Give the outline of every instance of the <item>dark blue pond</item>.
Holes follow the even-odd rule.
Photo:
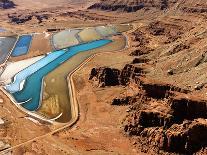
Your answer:
[[[22,35],[24,36],[20,36],[15,46],[15,47],[12,52],[11,56],[14,57],[15,57],[27,54],[28,51],[31,43],[32,37],[31,35]]]
[[[47,65],[43,67],[33,74],[27,78],[25,82],[24,87],[21,91],[14,93],[13,94],[13,95],[16,100],[16,101],[20,103],[25,102],[22,106],[27,109],[31,111],[34,111],[38,109],[41,103],[41,97],[42,81],[44,77],[45,76],[63,63],[67,60],[71,58],[73,56],[81,52],[97,48],[105,45],[111,42],[111,40],[97,40],[99,41],[95,41],[88,43],[68,48],[66,53],[60,56],[56,59]]]

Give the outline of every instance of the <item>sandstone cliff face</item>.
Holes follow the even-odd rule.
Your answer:
[[[110,86],[115,86],[120,84],[119,78],[120,72],[118,69],[108,68],[102,67],[100,68],[94,68],[91,70],[91,74],[90,75],[89,80],[93,80],[95,81],[97,86],[101,87]]]
[[[126,64],[124,68],[121,70],[120,70],[113,68],[106,67],[94,68],[91,71],[89,79],[90,80],[94,81],[94,85],[99,86],[97,87],[115,86],[121,85],[124,86],[128,85],[130,82],[130,81],[135,79],[135,77],[142,76],[144,73],[145,72],[143,68],[138,66],[135,64]]]
[[[98,9],[102,10],[117,11],[132,12],[136,12],[138,10],[145,8],[152,8],[150,7],[156,8],[161,10],[169,8],[171,6],[176,3],[176,0],[143,0],[145,1],[139,0],[101,0],[101,2],[93,4],[93,5],[88,8],[89,9]]]
[[[207,5],[205,0],[201,0],[197,2],[196,2],[192,0],[187,0],[189,1],[182,2],[180,7],[183,12],[192,13],[196,13],[198,14],[207,12]]]
[[[101,1],[90,6],[88,9],[94,9],[112,11],[116,11],[131,12],[135,12],[141,9],[145,9],[148,10],[152,8],[155,9],[159,10],[174,9],[178,9],[183,12],[192,13],[196,13],[198,14],[207,12],[207,7],[206,2],[207,1],[203,0],[196,2],[192,0],[185,1],[179,0],[101,0]]]
[[[172,152],[181,152],[187,154],[191,154],[194,152],[198,151],[201,147],[205,147],[207,144],[206,137],[207,139],[207,124],[206,126],[207,121],[204,119],[197,119],[193,121],[186,121],[179,125],[177,124],[175,124],[168,129],[165,133],[166,138],[165,136],[166,141],[164,145],[163,144],[164,149],[168,150]]]
[[[117,99],[117,98],[112,101],[113,105],[130,105],[129,114],[124,122],[124,131],[130,135],[138,136],[138,141],[142,149],[144,149],[146,144],[153,149],[153,151],[158,153],[162,150],[169,152],[172,152],[188,154],[192,154],[199,150],[207,145],[206,137],[207,125],[206,118],[207,120],[207,101],[200,99],[194,99],[190,94],[189,96],[190,91],[186,90],[170,85],[166,84],[156,83],[150,82],[143,78],[140,78],[138,85],[141,89],[138,94],[135,96]],[[201,134],[204,137],[200,138]]]
[[[148,23],[139,21],[138,29],[128,34],[131,42],[130,46],[129,55],[133,57],[133,61],[118,70],[116,87],[121,86],[130,90],[134,90],[132,96],[127,93],[114,98],[110,103],[114,106],[128,106],[127,115],[123,123],[123,129],[125,133],[131,137],[133,143],[140,151],[150,154],[206,154],[207,150],[207,142],[206,138],[207,126],[207,100],[206,93],[207,89],[206,58],[206,40],[207,32],[205,28],[206,22],[206,10],[207,6],[205,0],[196,2],[192,0],[186,1],[179,0],[174,3],[168,3],[166,12],[168,12],[169,16],[163,12],[162,17],[156,20],[152,20]],[[125,11],[121,6],[120,9],[111,9],[115,5],[117,1],[105,8],[101,8],[101,4],[106,4],[106,1],[102,1],[95,6],[100,9],[104,9],[114,11]],[[161,8],[154,5],[147,7]],[[190,17],[195,17],[194,23]],[[146,4],[150,1],[141,1]],[[100,81],[97,77],[95,81]],[[195,25],[196,21],[199,24]]]
[[[207,100],[203,100],[202,98],[194,98],[191,90],[185,89],[171,84],[153,80],[148,77],[148,67],[157,62],[151,60],[150,54],[154,56],[153,51],[148,47],[146,45],[150,39],[145,37],[143,33],[136,30],[132,35],[133,42],[132,46],[135,50],[130,55],[135,57],[131,64],[127,64],[120,70],[107,67],[95,68],[91,70],[90,80],[93,80],[93,84],[100,83],[99,87],[114,86],[137,87],[139,91],[135,92],[135,96],[117,97],[112,100],[111,105],[118,106],[128,105],[129,107],[127,111],[128,115],[123,122],[123,129],[128,136],[132,137],[136,137],[133,143],[143,152],[157,154],[169,154],[173,153],[184,154],[192,154],[204,149],[204,153],[207,145],[206,137],[207,135]],[[178,29],[172,25],[168,26],[159,23],[155,24],[153,23],[146,28],[153,36],[180,36],[183,32],[183,28]],[[176,45],[168,51],[170,51],[166,56],[175,54],[183,50],[188,50],[191,44],[181,43]],[[161,27],[165,28],[158,32],[157,29],[161,29]],[[173,42],[179,38],[176,38],[170,41]],[[110,81],[114,84],[109,85]],[[172,76],[172,74],[168,74],[167,76]],[[107,72],[106,70],[111,70]]]
[[[143,69],[138,68],[132,64],[128,64],[121,70],[102,67],[97,69],[93,67],[89,79],[94,81],[99,84],[97,86],[101,87],[123,85],[128,85],[131,83],[136,83],[140,90],[138,94],[134,96],[129,96],[122,98],[116,98],[112,101],[112,105],[130,105],[129,114],[124,122],[124,131],[130,135],[139,136],[138,140],[143,150],[144,145],[148,144],[148,147],[153,148],[153,151],[158,153],[161,150],[172,152],[188,154],[192,154],[199,150],[207,145],[207,106],[207,101],[199,99],[194,99],[189,95],[190,91],[168,84],[157,83],[147,80],[140,74]],[[182,97],[184,93],[186,97]]]

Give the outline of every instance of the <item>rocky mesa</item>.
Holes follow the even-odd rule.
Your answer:
[[[101,2],[91,5],[88,9],[98,9],[102,10],[117,11],[132,12],[136,12],[138,10],[143,9],[147,9],[154,8],[162,10],[170,8],[174,4],[178,1],[174,0],[144,0],[146,1],[138,0],[101,0]]]

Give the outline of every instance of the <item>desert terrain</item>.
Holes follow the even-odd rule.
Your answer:
[[[78,112],[77,119],[71,124],[53,124],[34,118],[17,108],[1,88],[0,93],[0,117],[5,123],[0,126],[0,154],[27,155],[31,154],[50,155],[65,154],[84,155],[89,154],[100,155],[104,154],[119,155],[160,154],[164,155],[185,154],[207,155],[207,58],[206,52],[207,38],[207,2],[203,0],[198,1],[192,0],[151,0],[147,1],[135,0],[69,0],[45,1],[18,0],[0,2],[10,4],[0,8],[0,19],[1,27],[7,32],[0,32],[0,36],[7,36],[32,33],[49,34],[56,33],[64,29],[90,27],[112,24],[132,24],[132,29],[122,32],[125,39],[115,38],[112,49],[108,46],[96,50],[102,51],[89,57],[74,70],[67,70],[67,64],[63,64],[63,68],[50,73],[46,80],[51,86],[46,89],[58,87],[57,91],[61,90],[57,82],[53,86],[51,80],[56,74],[63,75],[72,94],[73,100],[78,104]],[[44,54],[50,50],[46,42],[37,36],[31,49],[40,49],[38,52],[15,58],[8,59],[9,62],[15,62]],[[48,103],[53,102],[48,99]]]

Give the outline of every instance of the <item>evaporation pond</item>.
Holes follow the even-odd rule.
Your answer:
[[[27,54],[28,51],[32,40],[32,35],[21,35],[23,36],[19,36],[18,40],[12,52],[11,56],[14,57],[15,57]]]

